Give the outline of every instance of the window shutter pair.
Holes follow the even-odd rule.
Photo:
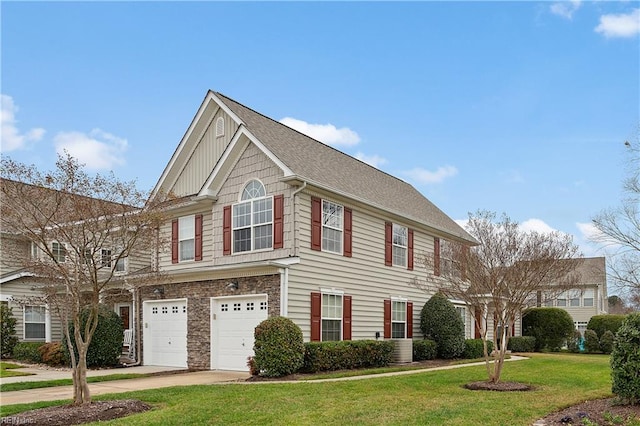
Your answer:
[[[321,304],[322,296],[320,292],[311,292],[311,341],[321,341],[321,315],[322,309]],[[343,295],[343,318],[342,322],[343,328],[342,336],[343,340],[351,340],[352,336],[352,296]]]
[[[278,249],[283,248],[284,244],[284,196],[282,194],[273,196],[273,248]],[[223,255],[231,255],[232,235],[232,210],[231,206],[224,206],[223,211]]]
[[[311,250],[321,251],[322,243],[322,200],[316,197],[312,197],[311,202]],[[343,256],[348,257],[352,257],[352,209],[343,207]]]
[[[393,262],[393,226],[392,222],[385,222],[385,266],[392,266]],[[407,270],[414,270],[414,233],[413,229],[408,228],[407,253]]]
[[[199,214],[194,216],[194,226],[195,230],[194,235],[194,261],[201,261],[202,257],[203,215]],[[171,245],[171,251],[172,263],[178,263],[179,261],[178,255],[179,249],[179,230],[178,219],[174,219],[172,222]]]
[[[383,324],[384,331],[384,339],[391,339],[391,327],[392,321],[391,314],[392,316],[391,307],[391,299],[384,299],[384,326]],[[406,302],[406,338],[413,338],[413,302]]]

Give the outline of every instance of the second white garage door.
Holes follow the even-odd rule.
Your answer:
[[[211,303],[211,327],[212,335],[211,368],[223,370],[248,371],[247,358],[253,356],[254,330],[257,325],[268,317],[267,295],[252,295],[247,296],[212,298]]]

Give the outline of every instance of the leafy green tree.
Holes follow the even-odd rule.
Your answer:
[[[14,347],[18,342],[18,338],[15,333],[16,320],[12,314],[12,310],[7,303],[0,303],[1,340],[1,355],[3,358],[7,357],[11,357]]]

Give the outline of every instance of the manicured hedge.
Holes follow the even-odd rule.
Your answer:
[[[540,351],[544,350],[559,351],[560,349],[571,336],[575,328],[573,320],[567,311],[559,308],[553,308],[546,307],[542,308],[532,308],[525,311],[522,322],[523,331],[522,335],[535,337],[535,350]]]
[[[31,363],[42,363],[42,357],[38,349],[45,343],[39,342],[20,342],[16,344],[13,350],[13,359],[20,361]]]
[[[640,313],[634,313],[628,315],[619,329],[615,339],[611,356],[612,380],[612,392],[630,404],[640,404],[640,361]]]
[[[299,370],[303,363],[305,351],[302,332],[298,326],[291,320],[285,317],[271,317],[261,322],[255,329],[254,351],[255,355],[252,360],[253,366],[249,365],[251,370],[267,377],[279,377],[291,374]]]
[[[421,340],[413,340],[413,361],[431,360],[437,358],[437,344],[435,341],[428,339]]]
[[[587,324],[587,328],[595,331],[598,337],[601,338],[605,332],[605,331],[609,330],[615,335],[627,315],[608,315],[596,315],[592,317]]]
[[[507,345],[507,349],[513,352],[534,352],[536,344],[535,345],[536,339],[532,336],[515,336],[510,338]]]
[[[484,350],[483,339],[465,339],[465,349],[463,355],[463,359],[469,359],[484,358]],[[487,341],[487,351],[490,356],[493,350],[493,341]]]
[[[307,373],[312,373],[324,371],[378,367],[383,367],[391,364],[395,343],[390,340],[379,341],[371,340],[359,340],[355,341],[317,342],[311,342],[305,343],[304,363],[301,371]]]

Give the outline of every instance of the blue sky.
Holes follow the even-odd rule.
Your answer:
[[[141,188],[152,189],[191,121],[208,89],[216,90],[268,116],[287,123],[412,184],[450,216],[461,221],[478,208],[504,212],[530,229],[556,229],[574,235],[586,255],[600,254],[586,242],[590,220],[598,212],[619,202],[624,168],[624,140],[638,141],[640,114],[640,9],[639,1],[605,2],[330,2],[231,3],[217,2],[59,2],[3,2],[1,8],[2,154],[45,170],[53,167],[56,151],[68,150],[95,171],[113,170],[121,179],[137,179]]]

